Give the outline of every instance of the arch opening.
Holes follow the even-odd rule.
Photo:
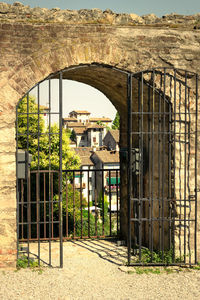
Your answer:
[[[82,164],[72,150],[67,149],[67,142],[64,135],[69,135],[69,125],[64,127],[65,121],[63,114],[63,108],[65,97],[63,86],[66,79],[87,83],[96,88],[112,99],[120,114],[120,109],[126,110],[126,102],[121,89],[127,89],[122,84],[125,79],[126,72],[121,71],[103,66],[91,65],[93,66],[80,66],[58,72],[50,76],[33,87],[19,102],[17,106],[17,186],[18,208],[18,244],[28,243],[28,253],[33,252],[30,248],[32,241],[37,241],[38,245],[37,254],[39,260],[43,260],[41,242],[48,241],[50,246],[53,240],[59,240],[60,262],[61,267],[63,263],[62,252],[63,239],[114,236],[119,235],[120,231],[120,196],[119,131],[115,148],[105,150],[103,146],[103,140],[106,135],[105,127],[93,120],[87,119],[88,111],[79,112],[82,118],[86,118],[79,127],[80,120],[75,120],[75,111],[70,115],[79,130],[75,130],[77,139],[80,130],[87,132],[87,143],[83,145],[82,138],[75,144],[83,149],[74,148],[76,155],[84,151],[92,157],[87,157],[90,162]],[[46,82],[47,101],[45,107],[41,97],[42,85]],[[55,98],[53,100],[53,83],[57,79],[57,105],[53,105]],[[49,257],[49,266],[53,262]],[[46,122],[42,116],[46,114]],[[36,97],[32,97],[33,90]],[[23,165],[24,171],[19,165]]]
[[[40,261],[40,242],[42,238],[49,239],[49,246],[55,232],[60,239],[60,267],[63,263],[62,254],[63,232],[67,238],[76,238],[91,237],[90,222],[93,219],[95,237],[105,236],[106,230],[108,237],[115,233],[127,241],[128,251],[128,263],[139,264],[147,263],[156,264],[155,257],[159,258],[159,264],[190,263],[196,260],[197,255],[196,234],[196,211],[197,193],[191,195],[190,181],[196,192],[197,164],[197,133],[194,128],[197,124],[197,117],[196,106],[190,107],[192,102],[197,103],[198,93],[192,92],[195,78],[197,86],[198,77],[193,74],[185,71],[165,68],[145,71],[134,74],[108,66],[93,64],[73,67],[63,70],[51,75],[46,79],[49,83],[49,95],[51,99],[51,80],[58,79],[59,85],[57,110],[51,113],[58,116],[59,126],[51,131],[51,122],[49,118],[48,142],[51,146],[51,139],[54,135],[58,136],[59,161],[55,170],[50,168],[44,171],[40,167],[40,144],[42,133],[40,129],[40,114],[44,114],[40,107],[40,97],[38,92],[37,103],[37,110],[29,114],[29,91],[26,95],[26,112],[27,122],[31,115],[37,115],[37,142],[38,148],[37,165],[33,173],[36,190],[30,188],[30,171],[25,169],[27,186],[26,188],[27,202],[34,190],[35,203],[33,203],[35,211],[34,222],[30,222],[32,202],[25,204],[30,208],[25,211],[26,216],[27,238],[29,247],[31,229],[30,225],[34,225],[36,238],[39,242],[38,255]],[[63,147],[64,143],[63,134],[63,83],[65,79],[82,82],[94,87],[103,92],[115,106],[120,115],[120,169],[107,168],[107,178],[103,174],[102,165],[98,165],[93,177],[89,178],[89,174],[93,172],[91,166],[87,170],[72,168],[68,171],[63,168]],[[87,193],[88,199],[84,204],[83,182],[83,172],[87,172],[88,187],[92,180],[95,188],[93,196]],[[111,202],[111,188],[114,184],[117,201],[117,213],[112,215]],[[45,186],[42,193],[46,195],[51,199],[48,205],[41,200],[40,181]],[[77,209],[75,202],[76,176],[79,184],[78,190],[79,206]],[[68,219],[67,201],[71,201],[72,207],[72,221]],[[74,215],[79,215],[79,236],[75,236],[78,229]],[[30,128],[27,127],[25,134],[28,139],[26,151],[29,146]],[[143,249],[149,253],[149,261],[144,261],[143,254]],[[20,210],[24,203],[18,200],[18,218],[20,218]],[[49,146],[48,154],[50,158],[47,167],[52,166],[51,159],[52,154]],[[49,211],[40,219],[41,212],[45,207]],[[41,224],[45,228],[48,223],[50,234],[46,234],[47,229],[40,229]],[[53,176],[57,184],[57,188],[52,187]],[[90,215],[91,209],[91,201],[94,207],[94,215]],[[106,191],[109,199],[108,203],[104,203]],[[53,214],[57,209],[57,219],[55,223]],[[51,115],[50,111],[51,103],[50,99],[47,115]],[[190,175],[194,173],[195,180],[191,182]],[[68,195],[69,189],[73,197],[69,199]],[[103,183],[108,182],[107,192]],[[93,150],[93,161],[97,159]],[[27,150],[24,156],[28,162]],[[194,242],[193,254],[190,248]],[[24,196],[24,192],[20,191],[20,197]],[[48,176],[47,185],[43,183]],[[106,221],[110,227],[106,229]],[[86,234],[82,225],[86,226]],[[71,233],[67,232],[71,225]],[[18,227],[18,235],[22,234]],[[66,210],[63,215],[63,206]],[[38,91],[41,83],[37,85]],[[85,209],[87,215],[84,219]],[[62,192],[65,186],[65,194]],[[66,202],[63,202],[63,194]],[[66,183],[71,184],[68,188]]]

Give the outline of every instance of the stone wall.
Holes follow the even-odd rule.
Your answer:
[[[0,3],[0,128],[1,132],[0,139],[0,256],[0,267],[14,267],[16,258],[16,196],[15,183],[16,179],[15,162],[15,152],[16,148],[15,133],[16,103],[31,87],[51,74],[63,69],[75,66],[86,65],[85,67],[67,72],[66,78],[86,83],[100,90],[109,98],[121,115],[121,134],[120,141],[121,147],[127,147],[126,137],[127,127],[126,85],[127,81],[126,75],[108,67],[110,66],[134,72],[159,66],[172,66],[200,73],[200,33],[198,29],[199,15],[185,17],[183,16],[171,15],[160,18],[151,15],[140,17],[134,15],[116,14],[110,11],[90,10],[72,11],[55,9],[51,10],[36,8],[32,9],[18,3],[11,5]],[[124,205],[121,216],[126,220],[126,179],[124,178],[122,200]],[[122,175],[126,170],[126,166],[122,164]],[[197,148],[200,150],[200,143]],[[126,223],[124,222],[124,231]]]

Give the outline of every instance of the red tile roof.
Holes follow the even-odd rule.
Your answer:
[[[65,123],[66,122],[78,122],[78,120],[76,118],[68,117],[63,119]]]
[[[84,123],[76,122],[72,122],[66,125],[71,128],[78,127],[82,127],[86,128],[86,125],[82,124]]]
[[[95,155],[96,153],[96,155],[99,159],[100,160],[104,163],[119,163],[119,152],[115,151],[99,150],[101,151],[97,151],[93,154]]]
[[[73,149],[78,156],[80,157],[81,161],[81,165],[93,165],[93,163],[90,158],[90,157],[92,153],[92,148],[90,147],[78,147]]]
[[[92,122],[99,122],[97,121],[104,122],[111,122],[113,121],[109,118],[104,117],[100,118],[90,118],[89,121]]]
[[[70,114],[74,113],[79,114],[86,114],[90,115],[91,113],[85,110],[81,111],[82,110],[75,110],[69,113]]]
[[[74,132],[77,134],[83,134],[85,131],[85,127],[81,127],[83,128],[80,127],[78,128],[73,128]]]
[[[97,124],[90,124],[88,125],[86,130],[91,129],[102,128],[102,129],[105,127]]]

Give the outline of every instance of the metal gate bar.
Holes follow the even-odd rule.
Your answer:
[[[64,219],[66,223],[62,222],[62,226],[64,230],[63,240],[109,237],[117,237],[119,234],[119,193],[120,188],[119,175],[119,169],[78,169],[74,170],[63,170],[65,181],[62,187],[64,196],[64,190],[66,193],[63,211],[66,215]],[[36,200],[30,200],[30,209],[28,213],[30,216],[30,220],[26,222],[24,211],[20,213],[20,218],[19,223],[20,229],[27,225],[29,226],[29,232],[33,234],[28,239],[26,234],[22,233],[22,228],[20,231],[19,242],[50,241],[59,240],[60,234],[58,228],[60,225],[60,206],[58,216],[56,214],[57,208],[60,202],[55,200],[53,188],[58,178],[60,183],[59,171],[39,170],[32,170],[30,174],[33,190],[35,181]],[[46,202],[46,186],[49,184],[47,175],[50,173],[50,182],[51,188],[50,193],[52,201]],[[24,202],[23,195],[21,191],[19,202],[22,210],[28,201]],[[44,193],[39,196],[38,193],[39,187],[43,188]],[[36,206],[36,217],[30,215],[34,210],[34,206]],[[46,228],[48,224],[51,224],[49,233],[47,235]],[[107,185],[100,185],[99,183],[104,181],[106,178]],[[47,217],[48,205],[51,209],[51,213]],[[76,183],[76,176],[80,177],[80,183]],[[22,179],[22,191],[24,190],[25,184]],[[90,220],[94,214],[94,225]],[[35,224],[37,229],[35,234],[33,228]],[[109,205],[106,211],[104,204]],[[94,211],[92,211],[92,201],[94,205]],[[73,209],[73,215],[71,219],[71,213],[71,209]],[[43,229],[39,236],[39,228]],[[38,205],[41,208],[39,216]],[[113,185],[112,179],[115,179],[115,184]],[[70,207],[70,200],[74,203]],[[111,207],[115,203],[116,208]],[[70,225],[73,218],[73,226]],[[86,182],[90,183],[86,187]],[[70,189],[72,189],[72,196],[70,190]],[[87,212],[87,217],[84,213]],[[86,180],[82,181],[84,177]],[[78,225],[80,224],[80,231]],[[85,197],[87,193],[87,198]]]
[[[197,145],[198,93],[198,75],[191,72],[169,68],[159,68],[133,74],[127,74],[127,80],[128,134],[127,138],[128,150],[128,184],[127,188],[128,198],[128,264],[139,265],[147,264],[152,265],[166,265],[195,264],[197,260]]]
[[[59,179],[58,182],[59,193],[58,191],[59,217],[58,223],[59,225],[59,233],[60,247],[59,255],[60,261],[58,266],[63,267],[63,254],[62,245],[63,241],[62,234],[62,151],[62,71],[58,73],[59,81],[59,93],[58,97],[59,103],[57,111],[52,111],[51,82],[51,77],[47,80],[48,84],[48,92],[47,96],[48,102],[48,111],[46,111],[48,122],[48,131],[44,132],[41,132],[41,117],[44,113],[41,108],[40,89],[41,82],[31,89],[19,102],[16,108],[16,138],[17,144],[16,157],[17,167],[16,169],[17,177],[17,236],[18,258],[22,257],[23,252],[27,254],[28,264],[29,266],[33,259],[31,252],[30,242],[35,238],[37,241],[37,254],[38,266],[43,259],[41,257],[41,243],[43,236],[41,239],[41,230],[43,230],[42,236],[43,234],[47,238],[47,224],[48,226],[49,260],[48,264],[52,266],[51,247],[52,240],[51,239],[54,230],[53,209],[53,198],[54,194],[53,187],[53,177],[55,172],[52,170],[51,163],[51,139],[53,135],[59,135],[59,170],[57,171]],[[48,170],[45,170],[45,173],[41,174],[40,145],[40,140],[42,136],[48,136],[49,145],[48,149],[49,163]],[[35,167],[36,171],[30,171],[30,154],[31,140],[33,139],[37,140],[37,162]],[[58,132],[51,132],[51,116],[58,116],[59,120]],[[32,90],[36,90],[36,101],[33,108],[33,102],[31,99],[30,93]],[[20,164],[24,164],[25,168],[24,174],[21,174]],[[37,119],[37,126],[33,128],[33,118]],[[24,161],[19,161],[19,155],[24,155]],[[20,246],[20,237],[21,233],[24,245]],[[41,209],[45,211],[42,221],[41,219]],[[34,172],[35,172],[35,187],[32,181]],[[45,181],[48,177],[48,190],[45,185]],[[33,236],[33,226],[36,231],[36,237]],[[42,190],[41,180],[44,180],[44,185]],[[43,192],[44,198],[41,200],[41,193]],[[33,222],[33,215],[35,215],[35,222]],[[26,128],[20,126],[26,124]],[[26,110],[22,109],[26,106]],[[36,155],[36,153],[32,153],[32,155]],[[48,216],[47,213],[47,207],[48,209]],[[19,179],[21,175],[23,177]]]

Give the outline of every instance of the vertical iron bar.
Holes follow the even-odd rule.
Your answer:
[[[166,112],[165,108],[166,96],[166,68],[164,68],[164,76],[163,97],[163,139],[162,141],[163,145],[162,150],[163,148],[162,157],[162,262],[164,259],[164,207],[165,189],[164,191],[165,183],[165,146],[165,139],[166,131],[165,126],[166,126],[165,122]]]
[[[148,215],[148,235],[149,249],[151,249],[151,230],[152,226],[151,217],[151,206],[152,202],[151,191],[151,158],[151,137],[150,133],[151,127],[151,112],[150,114],[151,108],[151,88],[149,85],[148,90],[148,149],[149,163],[148,170],[149,168],[148,177],[148,202],[149,200]]]
[[[176,133],[176,112],[176,70],[174,70],[174,131],[173,136],[174,134],[173,140],[174,138],[173,151],[173,189],[172,193],[173,197],[172,202],[173,222],[172,240],[173,246],[172,244],[173,254],[172,261],[174,264],[175,258],[175,199],[176,195],[175,191],[176,171]]]
[[[76,234],[76,222],[75,207],[75,173],[73,170],[73,238],[75,238]]]
[[[17,104],[16,109],[16,187],[17,209],[16,213],[17,229],[17,260],[19,257],[19,226],[19,200],[20,202],[19,195],[19,189],[18,168],[18,142],[19,144],[18,137],[18,106]]]
[[[118,171],[116,171],[116,199],[117,203],[116,201],[117,205],[117,237],[119,234],[119,206],[118,203],[119,205],[118,198],[118,190],[119,186],[118,179]]]
[[[39,193],[40,189],[40,176],[39,172],[37,173],[36,174],[36,209],[37,213],[36,214],[37,218],[36,216],[37,228],[37,232],[38,248],[38,263],[40,266],[40,197]]]
[[[59,186],[59,211],[60,219],[59,224],[60,242],[60,267],[63,268],[63,228],[62,205],[62,126],[63,108],[63,103],[62,105],[63,99],[63,93],[62,80],[63,82],[62,72],[60,72],[59,85],[59,179],[60,177]]]
[[[89,181],[90,175],[90,171],[88,173],[87,179],[88,193],[88,237],[90,237],[90,179]],[[90,170],[90,166],[89,169]]]
[[[95,234],[97,237],[97,173],[95,170]]]
[[[179,118],[179,147],[180,151],[179,152],[180,156],[179,169],[179,200],[180,198],[179,205],[180,208],[179,213],[179,256],[181,260],[182,254],[182,242],[181,238],[182,232],[182,176],[181,171],[182,159],[182,155],[181,134],[182,126],[181,121],[182,123],[181,106],[181,95],[182,91],[181,90],[181,86],[182,86],[180,82],[179,83],[179,108],[178,112]]]
[[[194,240],[195,258],[195,264],[197,264],[197,208],[198,210],[197,201],[197,156],[198,158],[197,153],[198,147],[197,149],[198,143],[198,81],[199,79],[197,73],[196,76],[196,105],[195,110],[196,108],[195,117],[195,235]]]
[[[82,204],[82,171],[80,171],[80,204],[81,208],[80,206],[81,214],[81,238],[83,238],[83,212],[82,207],[83,209]]]
[[[22,228],[22,234],[21,232],[22,236],[22,240],[24,237],[24,230],[23,226],[24,227],[23,223],[24,219],[24,208],[23,210],[24,206],[24,188],[23,179],[21,179],[21,190],[20,188],[21,194],[21,202],[20,200],[21,204],[21,220],[22,226],[21,224]]]
[[[172,198],[171,189],[171,152],[171,147],[172,143],[171,141],[172,137],[171,133],[172,115],[172,107],[171,103],[172,95],[172,78],[170,75],[170,100],[168,106],[169,117],[168,118],[168,152],[168,198],[169,202],[168,200],[169,217],[169,249],[171,249],[171,245],[172,223],[172,215],[171,202]]]
[[[29,189],[28,196],[29,194],[28,198],[29,206],[30,206],[28,211],[29,225],[29,237],[31,240],[31,176],[30,169],[28,169],[28,175]]]
[[[188,89],[187,98],[187,102],[186,104],[188,108],[188,113],[187,113],[189,121],[188,119],[187,123],[188,125],[187,130],[188,140],[188,144],[187,167],[187,194],[188,192],[187,199],[189,208],[188,209],[188,221],[187,219],[188,225],[188,249],[189,261],[190,267],[191,265],[191,256],[190,239],[190,226],[191,224],[190,220],[191,214],[191,200],[190,189],[190,157],[191,153],[190,144],[190,137],[191,131],[190,133],[191,127],[190,129],[191,122],[190,105],[190,98],[189,87]]]
[[[159,93],[159,112],[158,129],[158,192],[159,210],[159,249],[161,252],[162,244],[162,234],[161,227],[162,229],[161,222],[161,192],[160,194],[161,190],[161,136],[162,138],[161,132],[162,128],[161,127],[161,120],[162,114],[161,109],[162,111],[161,100],[161,93]],[[162,88],[162,74],[161,76],[160,89]]]
[[[39,202],[38,204],[39,200],[39,174],[37,171],[36,176],[36,214],[37,230],[37,240],[39,244]],[[38,256],[39,258],[39,255]]]
[[[49,82],[48,98],[49,110],[48,130],[49,148],[49,175],[48,173],[49,187],[48,191],[49,193],[49,204],[48,202],[49,208],[49,219],[48,217],[49,225],[49,229],[48,227],[49,235],[49,264],[51,267],[51,237],[52,233],[51,228],[51,201],[53,201],[52,197],[51,196],[51,161],[51,133],[50,135],[51,127],[51,80],[47,81]]]
[[[44,188],[44,238],[46,238],[46,175],[47,174],[43,173]]]
[[[52,239],[54,236],[54,227],[53,212],[53,194],[54,192],[53,185],[54,177],[53,179],[54,175],[52,171],[51,176],[51,229]]]
[[[111,204],[112,206],[111,201],[111,196],[112,198],[111,191],[111,172],[109,169],[109,206],[110,210],[109,214],[109,218],[110,226],[109,224],[110,230],[110,236],[112,236],[112,227],[111,212]]]
[[[129,73],[127,76],[127,127],[127,139],[128,151],[127,172],[127,192],[128,198],[127,196],[128,204],[127,202],[128,212],[128,220],[127,224],[128,228],[127,232],[128,232],[127,238],[128,252],[128,265],[130,265],[131,261],[131,205],[132,185],[132,74]]]
[[[104,234],[104,229],[105,225],[104,222],[105,224],[104,213],[104,172],[102,169],[102,233],[103,237],[105,233]]]
[[[68,190],[67,175],[68,174],[66,171],[66,237],[68,237]]]
[[[28,255],[28,266],[30,266],[30,233],[31,235],[30,228],[30,224],[31,220],[29,219],[29,215],[31,210],[30,199],[29,197],[30,193],[30,180],[29,175],[30,177],[28,170],[26,170],[26,174],[28,174],[27,179],[27,213],[27,233]],[[25,152],[26,157],[29,150],[29,93],[27,96],[27,152]],[[27,156],[25,159],[26,163],[27,161]],[[26,164],[26,169],[28,166],[28,164]]]
[[[40,201],[40,173],[38,172],[37,176],[37,183],[38,187],[37,194],[37,230],[38,248],[38,263],[40,266]],[[37,105],[38,105],[37,109],[37,113],[38,123],[37,130],[38,148],[38,154],[37,152],[38,158],[38,170],[39,172],[40,168],[40,86],[38,83],[38,90],[37,88],[38,96],[38,101]]]
[[[155,127],[154,120],[155,100],[155,70],[153,70],[153,79],[152,104],[152,128],[151,126],[152,132],[152,154],[152,160],[151,177],[151,261],[153,260],[154,236],[154,223],[153,219],[154,213],[154,199],[155,201],[154,194],[154,131]]]
[[[186,194],[186,183],[187,185],[186,178],[186,169],[187,151],[187,134],[186,130],[187,126],[187,100],[186,102],[187,96],[187,72],[185,72],[185,100],[184,104],[185,108],[184,115],[185,115],[184,126],[184,264],[186,261],[186,199],[187,195]]]
[[[139,130],[140,134],[139,147],[139,157],[140,155],[139,162],[139,171],[140,169],[139,178],[139,259],[141,262],[141,258],[142,238],[142,228],[144,224],[142,222],[143,201],[143,163],[144,165],[143,156],[143,133],[144,129],[143,124],[143,82],[143,71],[141,74],[141,91],[139,88],[139,103],[140,121]]]

